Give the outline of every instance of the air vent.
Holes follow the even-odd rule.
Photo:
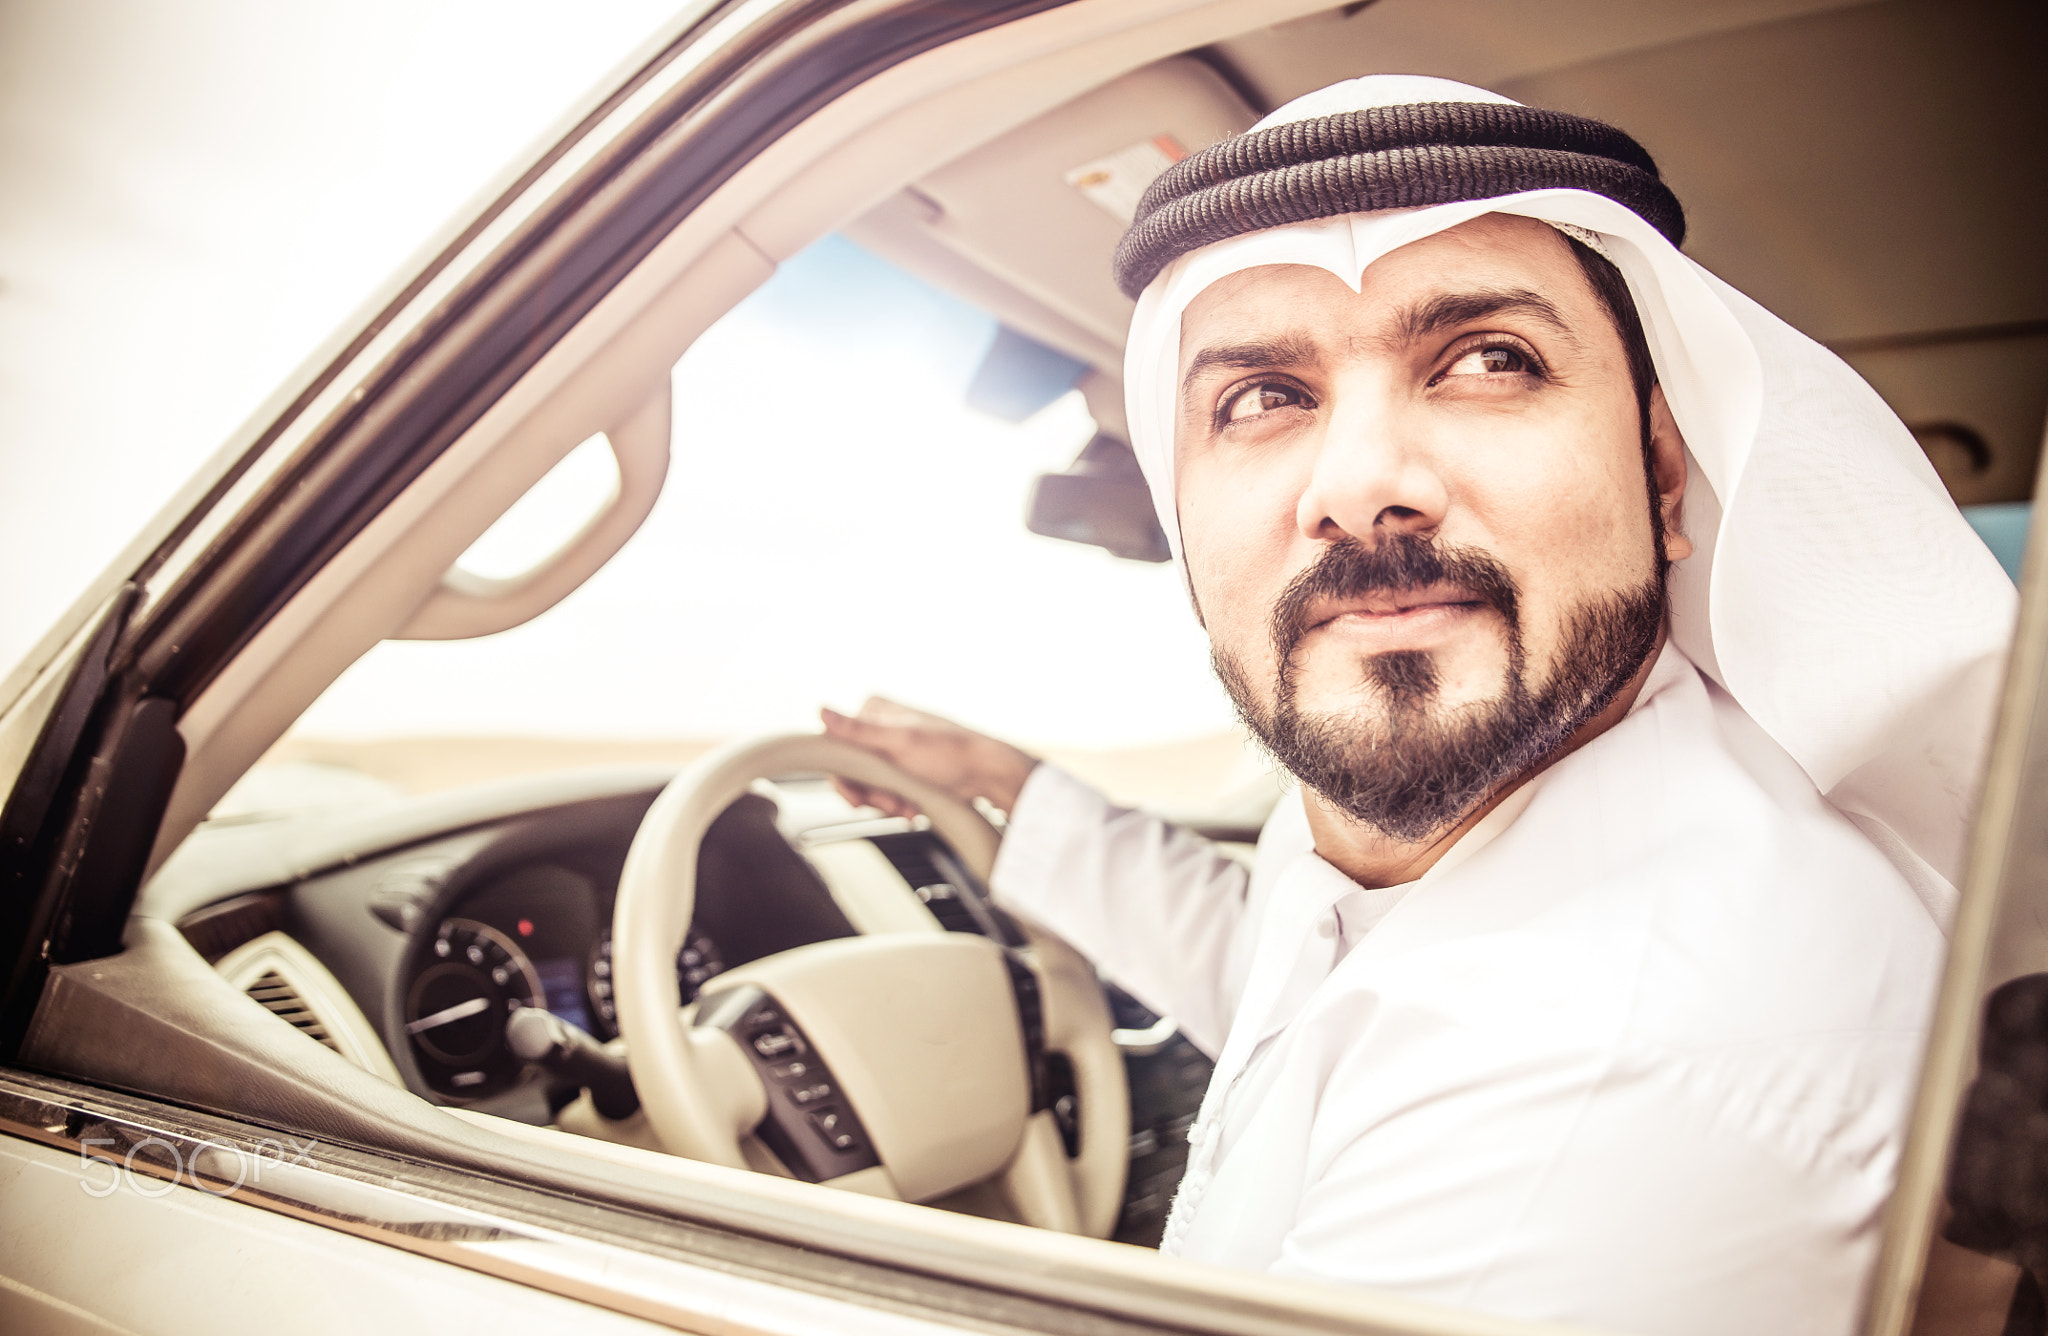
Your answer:
[[[953,932],[983,933],[981,925],[961,895],[960,890],[933,857],[928,835],[921,831],[871,836],[869,841],[880,850],[944,928]]]
[[[928,831],[913,831],[878,834],[866,837],[886,858],[945,930],[986,936],[1006,946],[1024,946],[1026,939],[1021,929],[1004,910],[992,903],[988,890],[970,870],[966,869],[936,834]]]
[[[949,883],[933,858],[928,837],[923,832],[903,832],[870,836],[870,840],[913,888]]]
[[[296,941],[281,931],[269,931],[231,950],[215,967],[230,987],[241,992],[275,1016],[361,1068],[394,1084],[403,1084],[395,1065],[361,1010],[333,974]]]
[[[287,980],[275,970],[268,970],[243,990],[265,1008],[336,1052],[341,1053],[341,1047],[328,1032],[324,1024]]]
[[[960,899],[957,889],[949,883],[941,881],[921,884],[913,887],[914,891],[948,932],[982,933],[981,926],[965,902]]]

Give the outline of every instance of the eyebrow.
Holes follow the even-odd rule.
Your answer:
[[[1455,326],[1501,314],[1516,314],[1530,317],[1550,327],[1556,333],[1576,343],[1578,337],[1556,305],[1540,294],[1524,288],[1441,294],[1402,310],[1394,321],[1397,341],[1407,344],[1421,341]]]
[[[1210,368],[1247,369],[1300,364],[1317,359],[1317,349],[1311,340],[1297,336],[1282,336],[1277,338],[1208,347],[1196,352],[1180,382],[1184,409],[1195,380]]]

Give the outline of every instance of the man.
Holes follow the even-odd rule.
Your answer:
[[[1139,301],[1126,356],[1133,440],[1225,684],[1249,727],[1303,786],[1268,823],[1250,876],[1195,837],[1106,801],[1010,746],[881,702],[826,727],[1012,817],[992,883],[1004,901],[1069,937],[1219,1057],[1163,1246],[1186,1256],[1368,1286],[1490,1311],[1626,1331],[1836,1333],[1851,1329],[1899,1149],[2013,596],[1900,424],[1845,366],[1681,256],[1683,215],[1646,154],[1619,131],[1438,80],[1378,76],[1314,93],[1161,177],[1118,253],[1119,278]]]

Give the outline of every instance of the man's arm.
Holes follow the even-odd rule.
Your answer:
[[[981,798],[1008,813],[1008,826],[990,884],[1001,903],[1064,936],[1113,978],[1155,1009],[1174,1016],[1194,1042],[1214,1053],[1227,1031],[1231,999],[1226,960],[1246,900],[1247,869],[1205,839],[1145,813],[1115,807],[1085,784],[1009,745],[934,715],[872,697],[856,718],[822,710],[826,732],[875,752],[909,773],[967,799]],[[847,799],[901,817],[916,810],[898,795],[842,780],[837,785]]]

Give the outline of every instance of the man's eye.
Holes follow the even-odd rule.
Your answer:
[[[1227,422],[1236,422],[1285,407],[1311,407],[1312,403],[1302,390],[1284,383],[1262,383],[1248,387],[1234,395],[1225,403],[1222,417]]]
[[[1459,357],[1441,374],[1445,376],[1464,375],[1483,375],[1497,373],[1528,373],[1536,370],[1533,359],[1515,348],[1504,346],[1493,346],[1469,350]]]

